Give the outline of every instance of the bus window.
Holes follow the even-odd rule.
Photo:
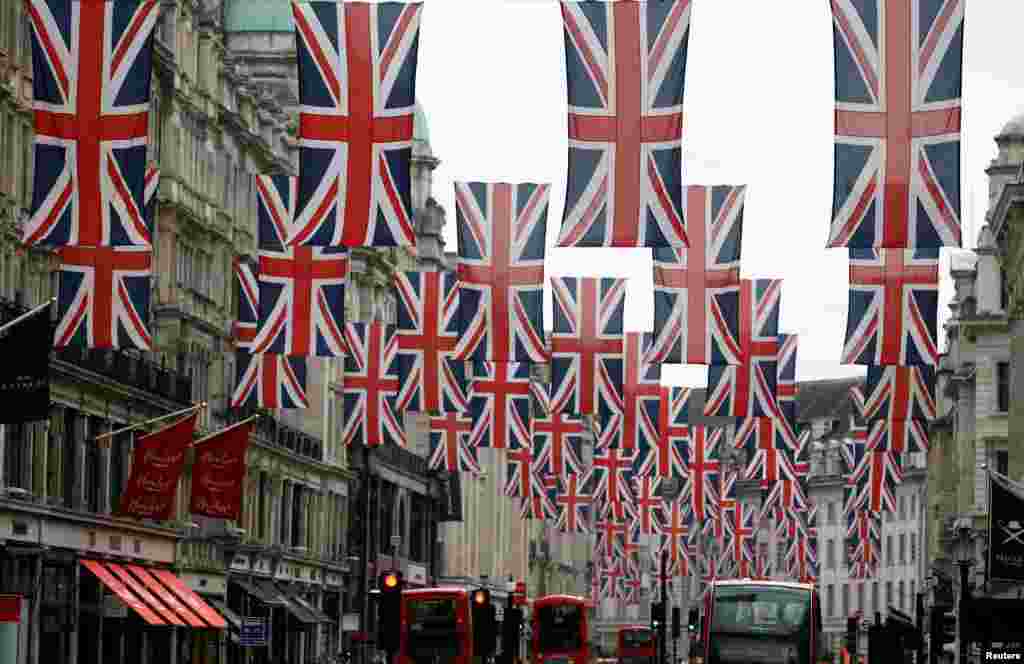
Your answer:
[[[541,628],[539,638],[539,646],[542,651],[551,651],[555,652],[579,649],[582,645],[581,636],[581,620],[580,607],[572,604],[560,604],[562,605],[542,606],[539,610],[539,620]]]

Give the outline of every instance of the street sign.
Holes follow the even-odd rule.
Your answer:
[[[267,643],[267,624],[265,618],[251,617],[243,617],[239,638],[239,644],[244,647],[266,647]]]

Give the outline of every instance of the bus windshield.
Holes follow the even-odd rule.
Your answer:
[[[581,610],[579,606],[571,604],[562,604],[540,607],[538,612],[540,629],[539,640],[539,646],[542,651],[550,652],[571,651],[582,648],[581,629]]]
[[[628,649],[647,648],[653,646],[653,640],[651,631],[646,629],[632,629],[630,630],[622,630],[622,647]]]
[[[459,653],[460,640],[455,638],[456,628],[456,602],[454,598],[410,598],[406,600],[410,654],[416,659],[426,656],[452,657]]]
[[[810,594],[802,590],[764,586],[754,591],[750,588],[718,587],[715,592],[711,633],[792,637],[808,633],[810,624]]]

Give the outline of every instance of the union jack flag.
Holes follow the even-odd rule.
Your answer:
[[[629,332],[625,334],[624,354],[617,358],[606,357],[601,360],[599,388],[604,398],[600,399],[599,407],[606,421],[612,414],[621,416],[622,426],[617,428],[618,438],[614,444],[625,450],[638,449],[645,458],[648,451],[658,445],[658,437],[661,364],[647,364],[645,357],[652,341],[651,333]]]
[[[734,562],[739,566],[753,564],[755,557],[755,550],[754,546],[757,534],[758,517],[757,510],[746,504],[739,502],[728,518],[726,529],[730,544],[730,554]]]
[[[931,420],[936,418],[936,373],[934,368],[925,365],[906,367],[869,365],[865,390],[863,396],[862,417],[868,420],[886,419],[893,420]]]
[[[521,518],[526,519],[533,519],[545,521],[557,521],[558,511],[555,501],[560,488],[560,483],[557,477],[550,475],[544,475],[535,472],[530,475],[530,492],[528,497],[521,499]]]
[[[641,604],[641,599],[642,577],[638,574],[627,574],[623,583],[624,589],[624,603],[628,606]]]
[[[795,432],[797,424],[797,400],[798,386],[796,380],[796,366],[798,343],[798,335],[794,334],[778,334],[777,381],[776,391],[777,399],[777,410],[791,431]]]
[[[152,229],[156,212],[156,197],[159,189],[160,175],[160,168],[151,162],[147,167],[144,182],[144,214],[147,228]]]
[[[558,514],[556,522],[556,526],[560,532],[584,534],[591,532],[589,521],[590,507],[593,501],[593,495],[583,491],[583,476],[578,474],[570,474],[563,478],[560,486],[560,490],[555,499]]]
[[[762,488],[770,490],[774,487],[775,483],[784,477],[791,466],[789,459],[792,449],[796,446],[796,442],[788,437],[788,429],[777,415],[769,417],[747,417],[740,424],[735,435],[734,444],[735,448],[745,450],[747,457],[744,479],[759,479]]]
[[[152,251],[149,247],[66,247],[59,248],[60,266],[57,303],[59,322],[55,331],[54,346],[58,348],[69,346],[83,346],[91,348],[133,348],[141,350],[152,350],[152,341],[149,328]]]
[[[659,388],[658,435],[656,446],[649,448],[640,460],[636,473],[640,477],[655,476],[662,479],[674,479],[684,480],[687,476],[689,441],[689,402],[692,389],[684,387],[673,387],[663,386]]]
[[[847,544],[852,552],[849,558],[850,571],[853,578],[876,578],[881,559],[881,514],[863,510],[859,510],[847,516]]]
[[[698,521],[703,522],[705,518],[716,511],[715,504],[717,499],[715,485],[721,468],[719,458],[719,447],[723,434],[722,429],[705,427],[704,425],[690,425],[690,460],[688,466],[688,484],[687,491],[691,498],[693,512]]]
[[[587,0],[562,3],[569,107],[569,163],[567,197],[559,246],[605,246],[624,247],[687,246],[682,211],[682,153],[683,97],[692,1],[606,3]]]
[[[640,535],[653,535],[659,533],[661,524],[664,518],[665,501],[658,493],[661,481],[659,477],[634,477],[634,501],[635,509],[633,525]]]
[[[345,326],[345,336],[349,354],[344,358],[343,395],[343,408],[344,422],[342,439],[347,446],[362,445],[373,447],[388,443],[406,446],[404,427],[392,405],[399,388],[397,369],[398,339],[393,326],[377,321],[372,323],[352,322]]]
[[[608,513],[616,520],[621,522],[634,512],[634,499],[629,483],[630,476],[636,452],[623,450],[611,446],[603,447],[599,445],[594,451],[591,467],[588,473],[588,482],[592,482],[595,500],[602,514]]]
[[[842,362],[848,364],[916,366],[920,365],[935,366],[939,360],[936,342],[938,293],[938,249],[921,249],[913,250],[891,249],[868,250],[850,249],[849,312]]]
[[[728,534],[729,523],[738,503],[736,496],[736,482],[740,474],[735,470],[730,469],[719,472],[713,481],[713,502],[706,518],[702,524],[702,532],[706,535],[711,535],[719,544],[723,543]]]
[[[927,422],[918,419],[906,420],[897,420],[884,418],[871,421],[866,444],[868,450],[884,449],[892,451],[898,459],[902,459],[904,453],[927,453],[930,448],[930,442]]]
[[[809,537],[799,536],[789,540],[785,555],[786,564],[788,576],[799,581],[812,580],[818,578],[818,561],[816,540]]]
[[[755,558],[751,571],[751,577],[756,580],[768,580],[774,573],[772,562],[767,549],[767,543],[763,543]]]
[[[902,470],[899,457],[894,452],[883,449],[867,450],[850,477],[850,482],[856,484],[858,488],[854,503],[857,507],[875,512],[885,511],[894,512],[896,508],[895,487],[902,482]]]
[[[303,357],[291,357],[273,354],[258,354],[243,350],[236,350],[236,380],[230,403],[231,408],[239,409],[262,408],[274,409],[279,408],[309,408],[309,401],[307,391],[307,359]]]
[[[710,365],[708,372],[708,395],[705,405],[705,414],[709,416],[764,417],[777,411],[777,390],[779,341],[778,328],[782,281],[775,279],[743,280],[740,285],[740,332],[732,348],[739,360],[735,365]]]
[[[256,176],[256,188],[258,193],[259,297],[260,313],[257,337],[253,345],[255,352],[302,356],[340,357],[345,354],[344,321],[345,288],[349,270],[349,253],[347,249],[336,247],[287,247],[284,240],[291,225],[297,179],[285,176]]]
[[[27,0],[26,13],[32,27],[34,138],[33,195],[30,216],[23,235],[24,245],[65,246],[134,246],[149,249],[152,245],[152,231],[145,210],[148,120],[152,66],[152,34],[159,12],[159,0],[77,1]]]
[[[234,267],[238,288],[238,317],[233,326],[232,334],[236,349],[250,351],[256,336],[258,324],[259,298],[258,281],[252,263],[243,258],[235,260]]]
[[[532,427],[533,445],[535,462],[541,471],[559,477],[564,481],[571,476],[585,474],[582,453],[584,435],[586,428],[582,418],[568,414],[544,412],[534,401]]]
[[[396,272],[393,280],[397,303],[398,369],[401,386],[395,405],[397,411],[430,412],[462,412],[469,408],[467,379],[464,362],[454,361],[454,349],[458,339],[457,318],[458,288],[454,274],[447,272]]]
[[[625,574],[623,561],[616,559],[612,559],[608,556],[609,560],[601,568],[601,594],[602,598],[611,599],[618,599],[622,597],[621,581]]]
[[[687,186],[683,197],[689,248],[654,248],[654,292],[656,337],[648,358],[649,362],[707,364],[736,364],[740,360],[733,352],[739,333],[740,264],[745,186]]]
[[[504,490],[505,496],[524,498],[530,495],[531,488],[529,484],[534,473],[534,466],[533,453],[530,447],[510,448],[506,453],[507,467],[506,479]]]
[[[475,449],[468,444],[468,436],[473,424],[469,417],[455,412],[449,412],[442,415],[430,417],[430,447],[429,468],[453,473],[458,472],[469,472],[477,474],[482,473]]]
[[[492,447],[496,449],[509,449],[523,447],[532,448],[531,425],[531,412],[532,396],[529,364],[500,362],[473,362],[470,389],[469,410],[474,424],[469,443],[474,447]]]
[[[617,551],[621,549],[620,541],[626,534],[627,526],[621,519],[617,519],[610,513],[600,518],[594,525],[597,536],[595,543],[595,553],[606,558],[615,559]]]
[[[764,501],[761,514],[766,515],[772,512],[779,514],[790,514],[796,512],[807,511],[809,500],[804,482],[796,479],[780,479],[771,487]]]
[[[664,522],[660,526],[660,551],[668,551],[668,562],[679,576],[689,576],[692,562],[692,555],[689,543],[692,536],[692,531],[695,527],[693,523],[693,515],[686,500],[681,497],[671,501],[666,505]]]
[[[296,222],[287,242],[288,246],[415,246],[410,168],[415,110],[415,88],[421,3],[297,2],[293,2],[298,61],[300,112],[298,133],[300,173]]]
[[[598,414],[598,404],[603,400],[602,391],[607,392],[607,385],[602,389],[602,360],[623,360],[625,338],[623,333],[626,285],[626,279],[553,277],[551,281],[554,295],[554,329],[551,336],[551,407],[554,412],[567,411],[581,415]]]
[[[456,351],[458,359],[503,362],[546,362],[548,355],[544,334],[543,294],[546,225],[550,187],[546,184],[467,183],[459,182],[455,184],[459,255],[457,267],[460,288],[458,322],[460,340]]]
[[[859,248],[934,248],[961,245],[960,210],[960,143],[964,0],[889,0],[867,4],[852,0],[832,0],[836,78],[835,143],[835,181],[832,221],[828,246]]]

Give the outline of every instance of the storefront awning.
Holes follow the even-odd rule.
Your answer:
[[[257,583],[264,593],[268,595],[273,595],[279,598],[281,603],[286,607],[290,614],[300,622],[307,624],[314,624],[318,621],[299,604],[288,597],[274,582],[267,580],[259,580]]]
[[[170,571],[135,565],[126,565],[82,559],[81,563],[123,602],[148,624],[223,629],[226,625],[222,616],[204,602]]]
[[[240,630],[242,625],[241,618],[229,608],[224,601],[217,598],[208,597],[207,601],[221,613],[233,629]]]
[[[269,606],[285,606],[286,602],[284,598],[276,591],[268,595],[264,590],[259,583],[249,581],[231,576],[230,582],[236,584],[248,594],[263,603]]]
[[[288,599],[299,606],[308,616],[309,621],[316,623],[328,623],[332,622],[330,618],[303,598],[299,593],[289,589],[284,589],[284,592]]]

